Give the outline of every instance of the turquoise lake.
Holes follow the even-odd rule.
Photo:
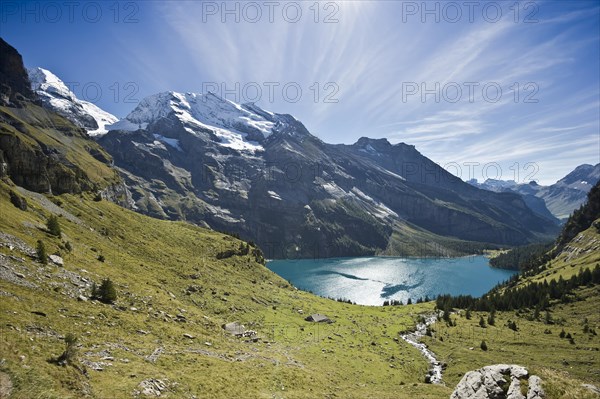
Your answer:
[[[483,256],[471,256],[459,258],[396,258],[374,257],[286,260],[274,260],[267,263],[268,268],[301,289],[324,297],[343,298],[364,305],[382,305],[383,301],[393,299],[402,300],[405,304],[409,297],[415,302],[417,298],[428,296],[432,298],[440,294],[444,294],[481,296],[498,283],[508,279],[516,272],[489,267],[488,258]]]

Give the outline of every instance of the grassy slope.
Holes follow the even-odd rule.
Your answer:
[[[236,397],[255,398],[338,397],[347,398],[448,397],[451,388],[422,384],[427,365],[420,354],[402,341],[395,342],[398,332],[414,325],[417,313],[432,310],[431,303],[409,307],[367,307],[338,303],[295,290],[263,266],[244,256],[216,261],[215,254],[226,248],[238,248],[239,240],[185,224],[152,219],[123,209],[106,201],[95,202],[86,197],[62,195],[62,209],[79,218],[80,224],[61,218],[65,242],[70,241],[75,249],[69,254],[62,250],[66,267],[42,266],[16,250],[0,247],[0,253],[25,258],[15,267],[27,278],[0,279],[0,346],[1,370],[12,378],[14,398],[81,397],[85,391],[91,398],[131,397],[140,382],[154,377],[168,382],[169,387],[165,397]],[[0,183],[0,231],[19,237],[32,247],[42,238],[51,253],[59,250],[60,240],[49,236],[40,228],[50,213],[29,196],[30,209],[25,213],[10,205],[7,184]],[[116,284],[120,296],[115,306],[77,300],[76,286],[64,279],[67,270],[93,282],[109,276]],[[69,331],[80,337],[79,361],[111,363],[101,371],[88,370],[87,378],[73,367],[59,367],[46,361],[64,350],[61,337]],[[247,326],[258,331],[263,340],[252,344],[222,334],[221,323],[240,320]],[[314,325],[303,320],[304,315],[315,312],[325,313],[337,321],[330,325]],[[186,295],[183,291],[190,285],[202,286],[202,291]],[[161,347],[163,352],[154,363],[145,358]],[[187,323],[174,322],[176,314],[186,315]],[[36,283],[37,289],[23,286],[24,281]],[[107,258],[103,264],[96,259],[100,252]],[[183,338],[184,333],[192,334],[196,339]],[[43,311],[47,316],[35,315],[32,311]]]
[[[579,301],[567,304],[557,303],[552,304],[550,314],[554,324],[546,324],[544,311],[537,320],[530,320],[534,310],[519,312],[497,312],[495,327],[479,328],[479,315],[487,319],[488,313],[474,312],[470,321],[462,315],[453,316],[457,322],[457,327],[448,327],[439,323],[435,337],[425,340],[432,350],[440,355],[441,360],[449,363],[445,379],[450,384],[457,383],[466,371],[495,363],[517,363],[525,366],[545,379],[545,387],[550,398],[597,398],[598,396],[581,387],[581,383],[590,383],[600,387],[600,336],[583,332],[584,320],[588,320],[588,326],[600,334],[600,286],[578,289]],[[557,258],[550,262],[547,270],[523,280],[520,284],[526,284],[530,281],[539,281],[570,277],[585,268],[593,268],[600,260],[600,235],[595,227],[591,227],[578,235]],[[562,329],[573,336],[575,344],[558,336]],[[516,321],[520,331],[516,333],[507,327],[508,320]],[[488,352],[480,350],[481,340],[486,340]]]

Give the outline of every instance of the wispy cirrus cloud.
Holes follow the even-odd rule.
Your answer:
[[[294,115],[324,141],[352,143],[362,136],[379,137],[415,144],[421,152],[442,164],[450,161],[501,162],[503,168],[535,161],[542,166],[537,177],[543,182],[552,182],[581,163],[600,162],[600,7],[597,3],[568,1],[470,2],[475,7],[472,20],[463,2],[326,1],[320,2],[245,2],[233,1],[140,2],[136,24],[113,23],[110,12],[101,24],[23,25],[18,14],[8,25],[8,40],[29,51],[28,59],[44,59],[44,66],[67,65],[65,80],[102,81],[105,94],[99,105],[122,117],[136,105],[113,99],[113,83],[135,82],[139,90],[133,97],[139,99],[163,90],[202,91],[215,82],[222,96],[243,101],[254,100],[265,109]],[[462,7],[462,16],[453,23],[443,11],[450,3]],[[492,15],[499,6],[501,18],[495,19],[481,12],[491,3]],[[261,18],[251,22],[251,7],[261,8]],[[70,43],[49,52],[46,42]],[[293,22],[294,8],[301,7],[301,17]],[[438,15],[424,15],[423,8],[438,10]],[[244,92],[245,87],[263,90],[256,99],[252,90]],[[416,6],[420,11],[407,13],[407,6]],[[272,16],[266,3],[274,5]],[[298,87],[302,94],[294,98]]]

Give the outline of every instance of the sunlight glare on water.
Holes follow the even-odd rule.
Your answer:
[[[381,305],[383,301],[392,299],[401,300],[404,304],[410,297],[414,302],[417,298],[428,296],[432,298],[445,293],[456,295],[460,294],[480,296],[497,284],[511,277],[515,272],[490,267],[487,258],[482,255],[458,258],[393,258],[371,257],[291,260],[275,260],[268,262],[267,267],[299,288],[326,297],[348,299],[359,304],[370,305]]]

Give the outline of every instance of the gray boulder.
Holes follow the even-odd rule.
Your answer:
[[[64,266],[64,262],[63,258],[57,255],[50,255],[49,258],[52,262],[53,263],[58,266]]]
[[[541,399],[545,398],[545,393],[541,385],[542,383],[541,378],[533,374],[529,379],[529,386],[527,395],[527,399]]]
[[[518,365],[497,364],[495,365],[487,366],[477,370],[467,372],[456,387],[450,398],[453,399],[543,399],[545,395],[541,385],[541,379],[536,376],[532,376],[528,379],[529,390],[526,398],[521,392],[521,380],[527,378],[529,374],[526,368]]]

